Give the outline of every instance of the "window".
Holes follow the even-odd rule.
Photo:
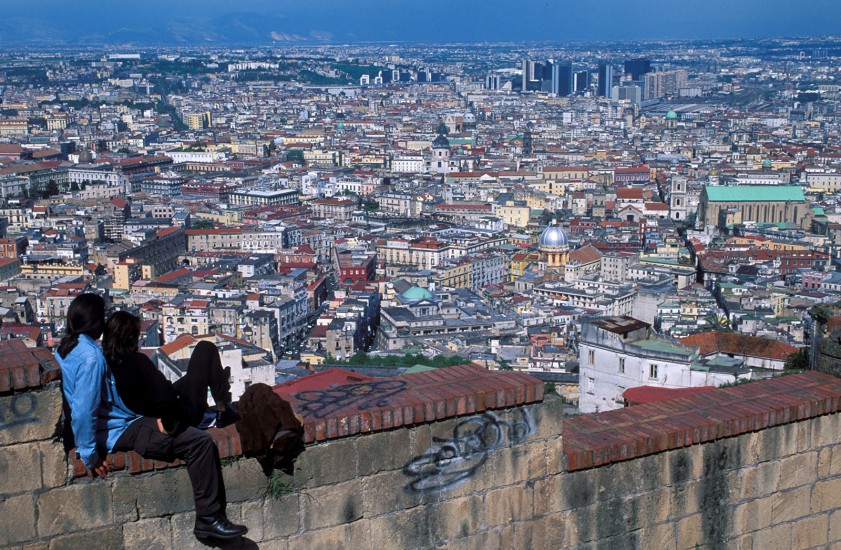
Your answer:
[[[619,361],[619,367],[618,372],[621,373],[625,373],[625,358],[620,356]]]
[[[649,367],[649,378],[654,379],[658,378],[658,365],[656,364],[650,364]]]
[[[594,350],[589,350],[588,353],[588,361],[590,365],[593,365],[594,363]]]
[[[588,378],[587,381],[588,381],[587,388],[587,393],[591,394],[595,393],[594,392],[595,381],[594,378]]]

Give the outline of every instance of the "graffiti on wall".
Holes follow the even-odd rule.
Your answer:
[[[19,425],[39,422],[35,413],[37,405],[37,399],[35,395],[31,393],[22,393],[11,396],[9,400],[0,401],[0,430],[8,429]]]
[[[454,427],[450,438],[433,438],[434,443],[426,452],[410,461],[403,470],[407,476],[414,478],[406,487],[412,491],[423,492],[441,491],[454,487],[468,479],[487,462],[490,451],[521,443],[534,432],[534,422],[528,409],[519,409],[523,418],[516,422],[506,421],[491,411],[459,421]]]
[[[389,405],[389,398],[403,391],[407,385],[406,381],[386,380],[347,384],[324,390],[317,390],[300,392],[293,396],[300,404],[301,415],[305,418],[324,418],[345,407],[352,406],[360,410],[365,410],[375,407],[384,407]]]

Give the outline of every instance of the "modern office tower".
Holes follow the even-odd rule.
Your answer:
[[[651,72],[651,65],[650,60],[643,58],[636,58],[624,62],[624,75],[631,75],[631,80],[637,81],[641,79],[641,76]]]
[[[552,91],[552,81],[553,63],[550,61],[543,62],[530,60],[523,60],[522,91]]]
[[[499,90],[501,86],[501,76],[498,74],[487,74],[485,81],[485,89],[490,90]]]
[[[568,96],[572,94],[573,88],[573,73],[571,64],[558,61],[554,61],[551,66],[551,91],[554,95],[561,96]]]
[[[613,85],[613,66],[607,63],[600,63],[598,69],[598,80],[597,95],[603,97],[610,97]]]
[[[585,91],[589,88],[590,84],[590,71],[581,71],[574,73],[574,83],[573,87],[575,92],[580,92]]]

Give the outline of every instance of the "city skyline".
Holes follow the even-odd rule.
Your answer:
[[[536,0],[479,2],[475,0],[456,2],[433,0],[421,4],[364,0],[352,4],[329,0],[292,4],[260,0],[249,3],[247,9],[231,11],[229,2],[186,0],[175,5],[157,0],[127,5],[115,3],[106,9],[98,3],[86,0],[69,5],[55,0],[9,0],[4,3],[4,17],[0,24],[0,45],[81,45],[85,44],[208,45],[385,42],[551,41],[556,42],[587,41],[687,40],[776,37],[781,36],[825,36],[838,32],[834,22],[841,18],[841,5],[825,0],[808,0],[798,3],[794,18],[790,4],[781,0],[728,2],[724,0],[669,2],[662,0],[642,0],[633,4],[611,0],[596,4],[565,1],[551,3]]]

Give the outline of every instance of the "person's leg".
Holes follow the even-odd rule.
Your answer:
[[[193,488],[196,505],[196,516],[211,516],[224,515],[226,506],[224,488],[219,458],[218,451],[209,434],[205,431],[190,427],[172,437],[174,455],[186,461],[189,475]]]
[[[207,408],[207,393],[208,387],[217,404],[223,409],[231,402],[229,375],[223,369],[218,349],[212,342],[200,341],[191,355],[186,375],[172,385],[183,401],[184,407],[183,420],[191,426],[196,426],[200,423]]]
[[[190,427],[182,432],[172,435],[163,433],[158,429],[156,418],[143,417],[130,425],[115,444],[114,451],[126,451],[135,450],[145,458],[171,461],[176,458],[185,460],[194,495],[196,510],[196,522],[195,535],[202,537],[235,538],[247,533],[247,529],[243,526],[231,523],[226,516],[226,498],[218,451],[210,436],[207,432]]]
[[[173,437],[175,455],[187,461],[189,474],[193,488],[196,507],[196,517],[194,533],[197,537],[212,537],[224,539],[237,538],[247,533],[248,529],[244,526],[230,522],[226,515],[226,499],[224,483],[218,451],[209,433],[191,426]]]

